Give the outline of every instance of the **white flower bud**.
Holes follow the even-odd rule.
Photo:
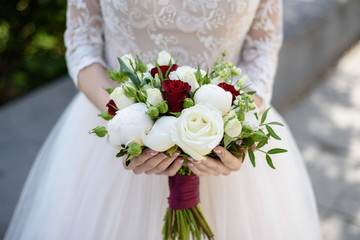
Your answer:
[[[118,87],[113,90],[113,91],[110,95],[110,99],[114,100],[115,103],[119,110],[124,108],[134,103],[135,101],[136,100],[132,97],[130,97],[126,96],[122,87]]]
[[[132,55],[133,54],[126,54],[122,56],[121,59],[130,70],[134,70],[133,69],[130,62],[133,62],[131,63],[135,64],[135,61]],[[135,68],[135,65],[134,66]]]
[[[228,136],[232,137],[236,137],[240,135],[242,128],[242,126],[240,122],[237,118],[236,118],[229,120],[225,125],[225,132]]]
[[[156,88],[151,88],[146,90],[147,96],[147,103],[152,105],[155,106],[156,106],[164,100],[163,98],[160,90]]]
[[[174,62],[174,61],[171,56],[168,52],[163,50],[164,51],[159,52],[158,57],[157,63],[161,66],[162,65],[169,65],[170,59],[173,64]]]

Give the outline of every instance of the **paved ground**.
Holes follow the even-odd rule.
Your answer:
[[[337,66],[329,71],[324,77],[313,86],[312,90],[305,94],[289,109],[279,109],[285,117],[291,128],[300,146],[312,180],[319,208],[324,239],[333,240],[337,239],[346,240],[360,239],[360,95],[360,42],[343,57]],[[65,78],[19,100],[2,107],[0,111],[0,215],[0,237],[3,235],[20,192],[23,183],[39,148],[52,126],[74,94],[75,90],[70,80]]]
[[[339,61],[336,67],[330,70],[319,84],[315,85],[309,93],[305,95],[289,110],[283,113],[295,136],[307,165],[314,188],[319,208],[324,239],[331,240],[360,240],[360,66],[360,42],[355,46]]]

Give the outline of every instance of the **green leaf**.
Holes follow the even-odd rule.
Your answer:
[[[240,109],[240,110],[236,112],[237,117],[239,121],[244,121],[245,117],[245,113],[243,109]]]
[[[257,148],[260,149],[261,148],[268,143],[268,139],[267,138],[263,140],[262,140],[257,144]]]
[[[171,156],[167,151],[163,151],[162,153],[169,158],[171,158]]]
[[[242,162],[244,162],[246,155],[243,151],[242,156]]]
[[[270,135],[274,138],[278,140],[282,140],[281,139],[270,126],[266,125],[266,128]]]
[[[275,154],[289,152],[285,149],[277,148],[275,148],[270,150],[266,153],[269,154]]]
[[[246,92],[246,94],[252,95],[256,93],[256,91],[250,91]]]
[[[118,57],[118,61],[120,65],[120,67],[123,73],[125,73],[130,79],[137,88],[141,83],[140,80],[139,80],[137,75],[131,70],[127,67],[125,63]]]
[[[227,148],[227,147],[233,140],[234,139],[226,134],[224,134],[224,147]]]
[[[270,155],[266,154],[266,160],[268,164],[271,168],[275,169],[275,167],[274,166],[271,158]]]
[[[173,115],[178,118],[179,116],[180,118],[181,112],[169,112],[169,114]]]
[[[265,122],[268,112],[271,108],[270,106],[268,109],[266,109],[262,116],[260,124],[261,125]]]
[[[285,125],[279,122],[269,122],[271,123],[267,123],[267,125],[276,125],[283,126]]]
[[[105,120],[111,120],[114,116],[109,114],[108,111],[105,111],[97,115],[103,118]]]
[[[171,153],[170,154],[175,152],[178,148],[177,144],[176,146],[175,144],[174,146],[170,148],[167,152]]]
[[[256,165],[255,160],[255,156],[252,150],[250,149],[248,149],[248,154],[251,162],[254,168]]]
[[[262,140],[267,140],[267,139],[266,135],[262,132],[261,131],[258,131],[254,132],[251,136],[251,137],[255,142],[264,141]]]

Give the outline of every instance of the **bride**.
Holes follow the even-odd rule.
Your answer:
[[[250,87],[257,92],[256,103],[262,109],[269,106],[279,50],[282,39],[282,5],[280,0],[137,0],[133,1],[119,0],[68,0],[67,29],[65,33],[66,55],[70,75],[81,91],[76,96],[58,121],[42,148],[29,175],[6,235],[5,239],[47,240],[150,239],[162,239],[161,230],[168,197],[167,175],[174,175],[181,165],[181,159],[174,154],[171,159],[149,149],[135,159],[129,167],[124,167],[122,162],[114,157],[117,152],[104,141],[88,134],[89,129],[104,123],[97,115],[99,110],[104,110],[109,97],[103,88],[114,87],[105,70],[105,66],[118,70],[116,57],[129,53],[140,53],[144,62],[156,61],[158,51],[167,50],[181,64],[211,68],[213,63],[223,50],[227,50],[227,61],[236,62],[249,77]],[[264,239],[320,239],[317,210],[310,182],[305,167],[288,126],[276,129],[283,141],[270,141],[269,148],[279,147],[288,149],[288,153],[279,155],[273,159],[276,170],[270,169],[260,153],[257,157],[257,165],[254,169],[246,158],[244,164],[221,147],[216,147],[220,160],[210,159],[204,162],[191,164],[191,170],[200,176],[200,198],[204,213],[218,240],[249,239],[259,240]],[[268,120],[285,122],[273,108],[268,115]]]

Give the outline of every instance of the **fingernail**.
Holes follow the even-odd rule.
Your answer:
[[[154,152],[150,152],[149,154],[150,156],[154,156],[158,153]]]
[[[193,164],[188,162],[188,164],[187,162],[188,167],[193,167],[194,165]]]
[[[188,157],[189,162],[190,161],[194,161],[194,159],[190,157]]]
[[[180,160],[179,162],[178,160],[178,165],[182,165],[182,164],[184,160]]]
[[[180,153],[179,152],[175,152],[173,155],[174,158],[177,158],[178,157]]]
[[[214,149],[214,152],[218,154],[221,154],[222,150],[220,149]]]

